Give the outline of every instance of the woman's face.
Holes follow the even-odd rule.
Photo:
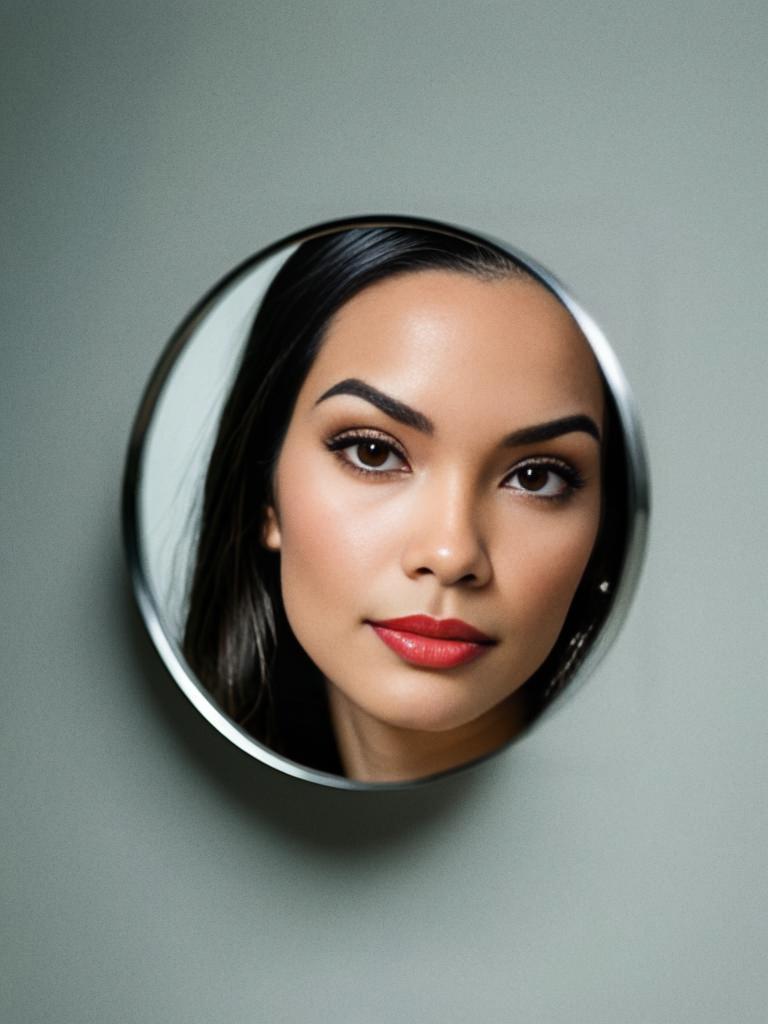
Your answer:
[[[265,545],[280,552],[282,592],[288,620],[302,647],[349,706],[378,723],[430,733],[459,729],[503,704],[540,666],[555,643],[592,550],[600,521],[600,433],[603,417],[603,388],[593,355],[571,316],[543,287],[524,277],[488,281],[454,271],[426,270],[391,277],[362,291],[338,311],[298,397],[276,468],[274,505],[265,528]]]

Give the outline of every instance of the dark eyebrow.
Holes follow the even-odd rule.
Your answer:
[[[512,447],[546,441],[573,432],[585,432],[594,438],[600,443],[600,432],[594,420],[587,415],[579,414],[561,418],[521,429],[513,432],[505,437],[502,443],[506,447]]]
[[[316,405],[334,396],[345,394],[361,398],[370,403],[392,418],[423,433],[431,436],[434,432],[434,425],[428,417],[407,405],[356,378],[349,378],[339,382],[322,394],[315,404]],[[550,440],[565,434],[578,431],[585,432],[600,442],[600,432],[594,420],[587,415],[577,414],[517,430],[506,436],[501,443],[506,447],[513,447]]]
[[[405,404],[358,379],[349,378],[339,382],[322,394],[315,404],[316,405],[334,396],[345,394],[361,398],[370,403],[392,418],[427,435],[432,435],[434,431],[434,426],[431,420],[424,415]]]

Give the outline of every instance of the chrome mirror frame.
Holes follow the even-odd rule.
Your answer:
[[[163,619],[163,613],[150,584],[145,553],[142,549],[140,501],[148,432],[159,400],[179,357],[208,315],[260,264],[289,247],[317,237],[353,228],[394,227],[423,229],[458,236],[496,247],[516,260],[549,289],[571,313],[591,347],[613,399],[622,431],[626,456],[628,521],[623,568],[610,609],[597,637],[561,695],[557,695],[532,724],[536,727],[564,702],[563,697],[578,691],[614,641],[627,615],[638,581],[646,548],[650,507],[649,480],[645,445],[634,398],[619,363],[603,332],[570,292],[551,272],[520,250],[499,239],[465,228],[411,216],[371,215],[334,220],[291,234],[250,256],[221,279],[193,308],[170,338],[145,388],[130,436],[123,481],[122,516],[125,551],[135,598],[146,628],[164,664],[183,693],[206,720],[239,749],[259,761],[296,778],[337,789],[358,790],[408,789],[463,771],[496,755],[499,751],[435,775],[406,782],[359,782],[309,768],[283,757],[255,739],[219,708],[191,671]]]

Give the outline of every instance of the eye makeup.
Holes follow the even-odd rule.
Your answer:
[[[412,473],[404,448],[388,434],[372,428],[349,428],[326,439],[325,446],[345,468],[363,477],[385,479]],[[501,482],[501,487],[537,501],[564,502],[585,486],[587,482],[578,469],[569,462],[556,456],[542,455],[524,458],[508,471]]]
[[[561,502],[567,500],[586,485],[586,480],[573,465],[559,458],[550,456],[533,456],[525,459],[512,468],[503,481],[502,486],[536,500],[544,500]],[[518,478],[518,486],[513,487],[510,482]],[[559,478],[560,486],[555,482],[552,478]]]
[[[325,443],[326,448],[333,453],[341,464],[356,473],[369,477],[389,478],[411,472],[406,456],[401,446],[385,433],[371,428],[351,428],[328,439]],[[403,465],[389,465],[399,460]]]

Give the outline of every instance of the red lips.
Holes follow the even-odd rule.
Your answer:
[[[462,620],[455,619],[437,620],[425,615],[414,615],[395,619],[377,621],[369,623],[382,641],[405,661],[420,667],[440,669],[449,668],[468,663],[485,653],[496,641]]]

